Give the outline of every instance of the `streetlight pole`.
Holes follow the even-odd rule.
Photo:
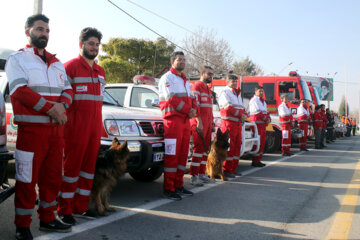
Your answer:
[[[42,12],[43,0],[34,0],[34,9],[33,13],[34,15],[37,14],[41,14]]]
[[[281,75],[279,74],[283,71],[289,66],[293,64],[293,62],[291,62],[289,63],[285,66],[279,71],[278,75]]]

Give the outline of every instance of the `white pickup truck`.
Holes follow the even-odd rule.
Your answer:
[[[163,119],[157,114],[139,109],[128,109],[119,105],[109,94],[105,93],[104,96],[102,112],[103,116],[103,129],[101,139],[101,146],[99,150],[99,156],[103,155],[104,151],[110,147],[113,137],[117,137],[122,142],[128,139],[128,147],[132,158],[128,161],[128,172],[135,180],[142,181],[152,181],[160,177],[163,171],[164,144],[163,135]],[[8,136],[7,147],[12,150],[15,149],[17,133],[17,126],[13,121],[13,116],[12,105],[10,101],[8,80],[4,71],[0,71],[0,90],[5,100],[6,110],[7,136]]]
[[[118,103],[126,108],[134,110],[142,110],[151,113],[156,113],[161,118],[161,112],[158,104],[159,102],[157,82],[156,79],[146,76],[138,75],[134,77],[134,83],[125,83],[107,84],[105,87],[106,92],[110,94]],[[253,154],[257,152],[259,148],[260,137],[259,137],[256,124],[249,122],[245,122],[243,125],[241,156],[245,154]],[[220,127],[221,121],[219,109],[216,101],[213,105],[213,110],[215,129],[213,136],[214,138],[217,127]],[[191,146],[190,148],[189,158],[191,158]],[[144,79],[147,84],[143,84],[142,79]],[[255,144],[256,148],[254,149]]]

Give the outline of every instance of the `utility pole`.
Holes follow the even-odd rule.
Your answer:
[[[34,15],[37,14],[41,14],[42,12],[43,0],[34,0],[34,9],[33,13]]]

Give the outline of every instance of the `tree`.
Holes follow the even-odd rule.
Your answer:
[[[339,112],[339,116],[345,116],[347,112],[347,115],[349,115],[349,107],[348,103],[346,103],[347,109],[347,111],[345,111],[345,97],[343,96],[340,104],[338,114]]]
[[[107,44],[103,44],[102,49],[106,54],[102,56],[99,56],[100,64],[105,70],[106,77],[108,82],[131,82],[133,76],[137,74],[148,75],[153,76],[159,72],[165,67],[170,66],[170,55],[175,50],[175,46],[167,43],[165,39],[159,38],[155,41],[151,41],[140,39],[111,38]]]
[[[214,68],[214,73],[217,75],[225,73],[231,69],[231,64],[233,60],[233,52],[229,44],[226,40],[216,38],[217,33],[213,30],[207,30],[200,28],[194,33],[196,34],[186,36],[183,42],[186,49],[191,52],[197,55],[197,56],[185,52],[186,56],[186,67],[184,71],[188,76],[199,76],[201,68],[205,65],[209,65]]]
[[[261,67],[256,64],[251,60],[250,61],[249,57],[246,57],[245,59],[241,61],[237,61],[233,63],[233,70],[235,74],[242,76],[250,76],[263,75],[263,71],[262,71]]]

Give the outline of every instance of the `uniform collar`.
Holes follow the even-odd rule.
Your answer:
[[[99,65],[94,61],[93,67],[91,69],[91,67],[81,55],[79,53],[78,58],[82,65],[90,70],[97,71],[101,70],[100,69]]]
[[[52,54],[48,52],[44,49],[44,55],[46,59],[46,64],[47,62],[48,66],[53,63],[60,61],[56,58],[56,54]],[[20,50],[21,51],[25,51],[30,52],[40,57],[38,50],[39,49],[30,45],[26,45],[26,47],[25,48]]]
[[[184,81],[185,83],[187,80],[186,75],[185,74],[181,72],[180,76],[172,66],[170,69],[171,73],[175,74],[176,76],[181,77]]]
[[[254,98],[255,98],[259,99],[264,105],[265,100],[264,99],[259,97],[255,95],[254,94]]]

